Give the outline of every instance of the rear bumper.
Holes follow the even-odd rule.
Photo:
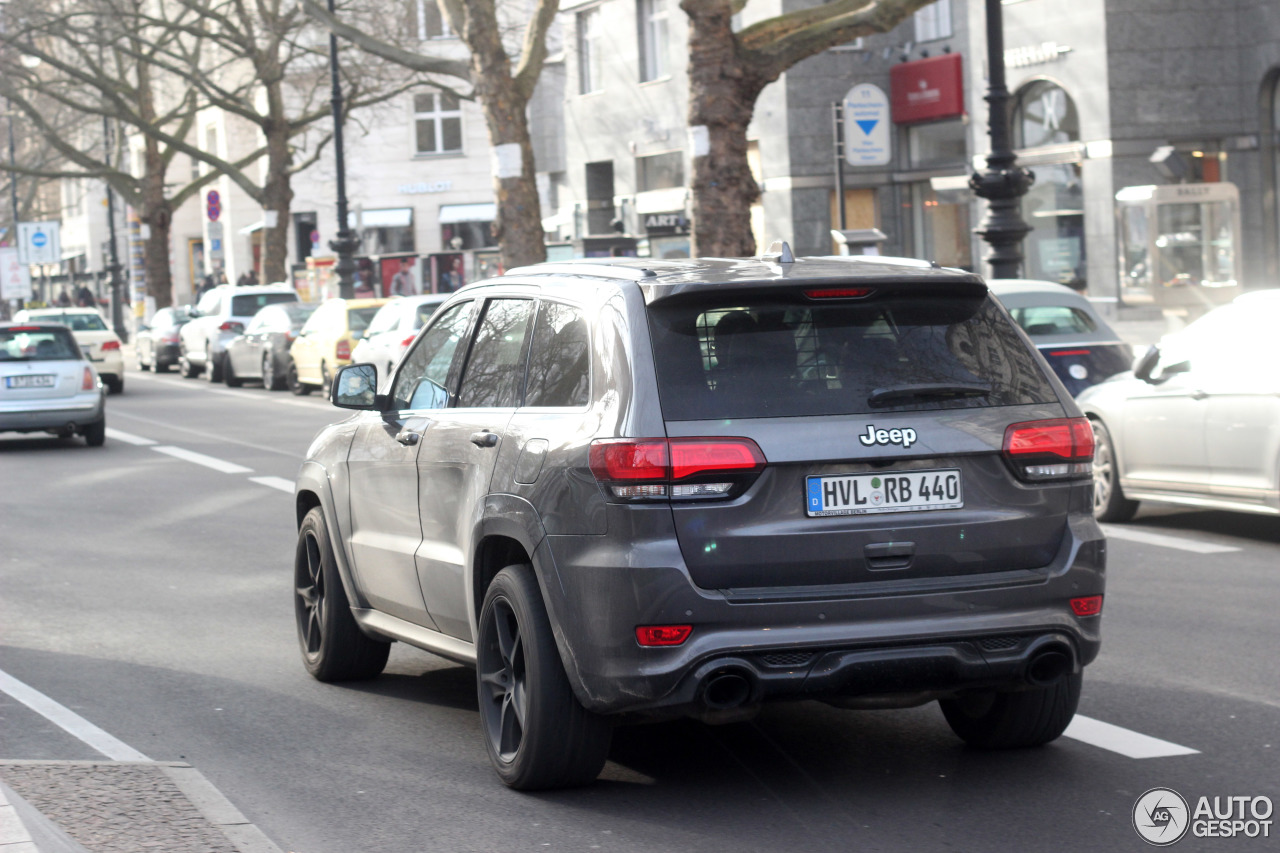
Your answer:
[[[90,359],[94,366],[96,371],[100,376],[104,375],[116,377],[122,376],[124,371],[123,358],[119,351],[112,351],[103,355],[99,358],[94,358]]]
[[[38,409],[34,403],[21,410],[0,409],[0,432],[31,432],[63,429],[69,424],[74,424],[78,427],[103,420],[104,406],[100,392],[84,395],[53,401],[42,402]]]
[[[873,704],[876,696],[889,704],[910,694],[923,700],[978,687],[1014,688],[1026,685],[1027,669],[1047,644],[1064,653],[1074,671],[1095,660],[1101,645],[1100,617],[1077,618],[1070,609],[1070,598],[1103,594],[1106,542],[1091,516],[1073,515],[1055,559],[1042,569],[933,580],[930,584],[828,589],[825,597],[812,590],[802,597],[783,590],[745,600],[693,585],[671,537],[634,538],[626,543],[626,561],[608,561],[621,545],[611,536],[547,536],[534,557],[565,665],[580,702],[595,712],[670,715],[705,711],[708,680],[725,670],[742,675],[750,684],[748,703],[792,696]],[[644,649],[634,639],[637,625],[693,624],[693,633],[682,646]]]

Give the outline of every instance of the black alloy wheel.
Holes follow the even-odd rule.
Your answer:
[[[386,666],[391,643],[373,640],[361,631],[352,614],[336,565],[322,509],[314,506],[307,514],[300,527],[295,556],[295,613],[300,647],[305,667],[312,676],[323,682],[369,679],[379,675]]]
[[[479,620],[479,642],[477,646],[477,687],[484,740],[494,769],[505,784],[521,791],[577,786],[591,783],[598,775],[607,757],[612,733],[609,721],[586,710],[576,699],[564,671],[533,570],[528,564],[509,566],[498,573],[487,592]]]

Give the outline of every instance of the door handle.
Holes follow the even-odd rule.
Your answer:
[[[420,433],[404,430],[396,435],[396,441],[405,446],[413,446],[417,444],[420,438]]]
[[[471,442],[479,447],[486,448],[490,448],[498,445],[499,436],[495,433],[484,430],[472,434],[470,438]]]

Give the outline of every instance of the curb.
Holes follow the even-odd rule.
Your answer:
[[[223,835],[238,853],[284,853],[193,766],[183,762],[161,762],[0,760],[0,770],[10,767],[108,768],[134,766],[158,768],[211,826]],[[89,853],[86,849],[53,820],[46,816],[0,779],[0,853]]]

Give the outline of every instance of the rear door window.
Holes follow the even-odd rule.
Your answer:
[[[772,298],[655,306],[649,310],[663,414],[667,420],[808,416],[1017,405],[1056,401],[1056,396],[1034,354],[989,297],[906,296],[881,298],[863,302],[808,300],[788,294]]]
[[[529,299],[490,299],[487,304],[468,358],[459,391],[458,405],[463,408],[484,407],[513,407],[518,406],[524,369],[525,341],[535,302]]]
[[[578,308],[562,303],[543,301],[539,309],[530,350],[527,386],[524,405],[530,407],[580,407],[587,404],[589,392],[590,342],[587,322]]]

